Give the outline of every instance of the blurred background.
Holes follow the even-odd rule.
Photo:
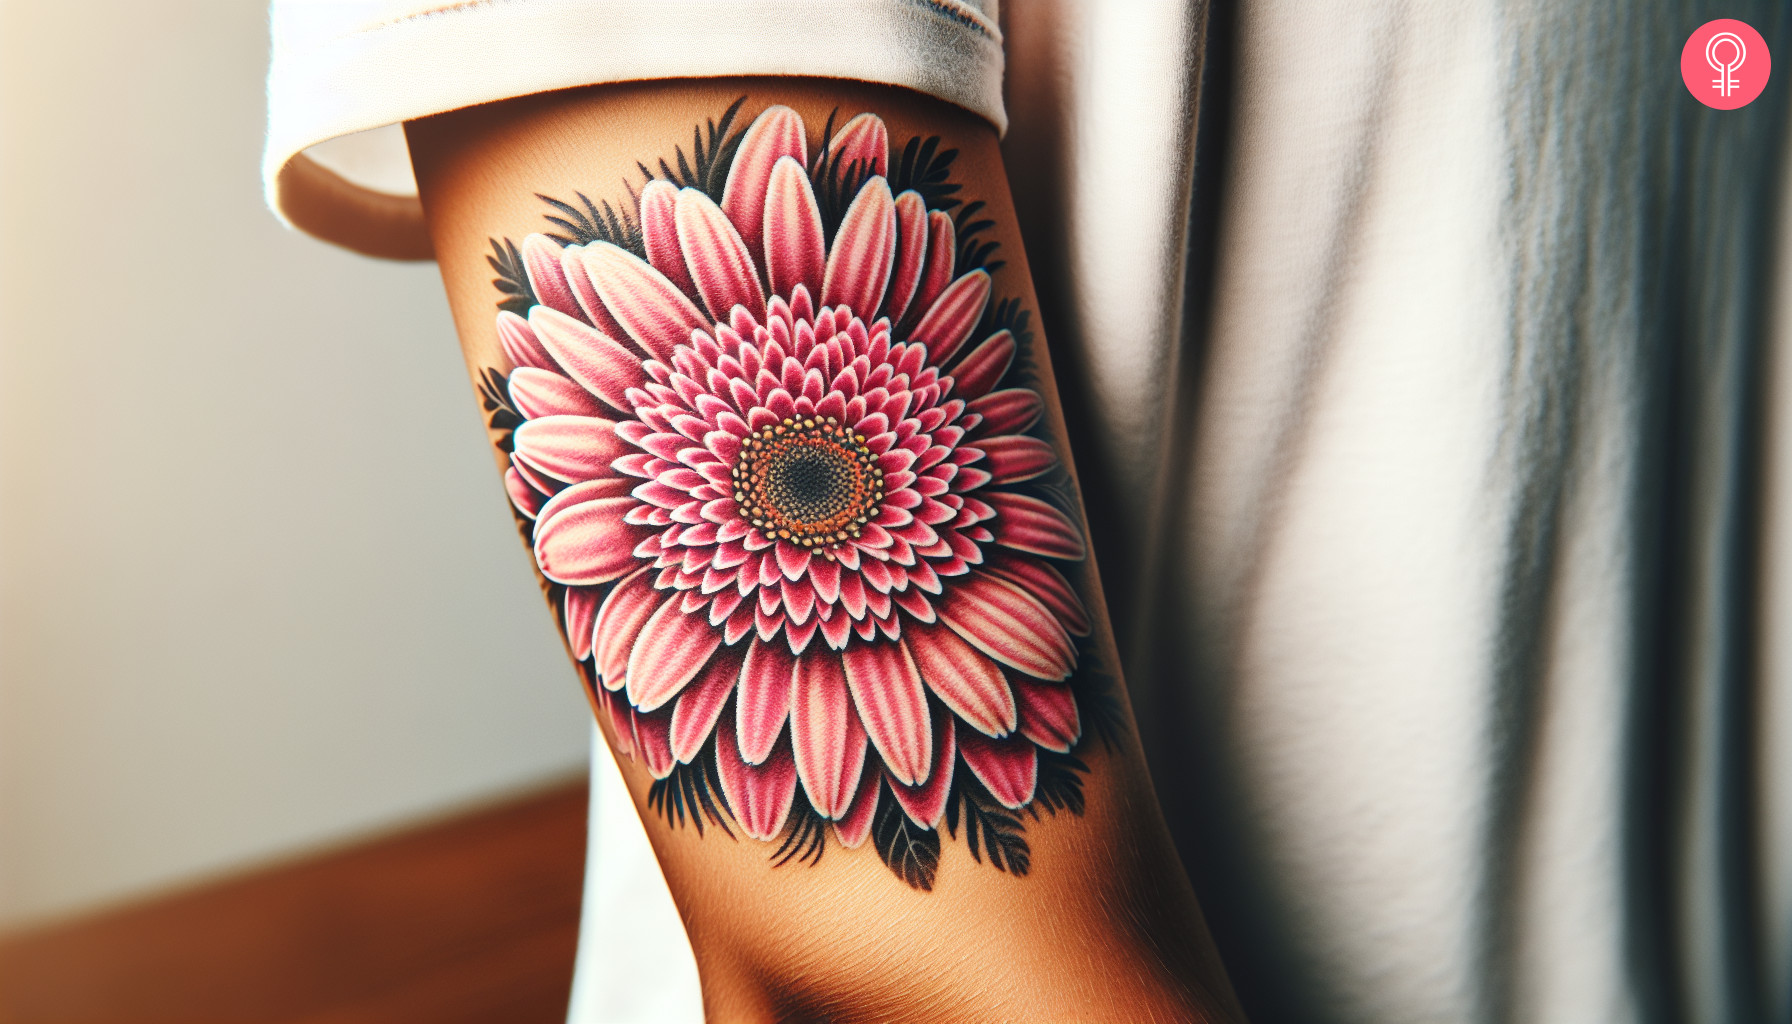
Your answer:
[[[433,266],[364,260],[282,229],[263,207],[258,181],[267,45],[264,4],[242,0],[69,4],[0,0],[0,935],[40,928],[551,784],[584,771],[589,721],[512,525]]]

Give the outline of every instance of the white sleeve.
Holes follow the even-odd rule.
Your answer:
[[[608,82],[665,78],[773,75],[843,78],[909,87],[963,107],[1006,129],[1001,93],[1003,57],[993,0],[405,0],[272,0],[272,58],[268,80],[268,128],[262,171],[268,204],[282,221],[323,235],[329,230],[295,211],[322,203],[369,201],[420,238],[421,214],[400,125],[404,120],[522,95]],[[325,238],[380,255],[410,255],[351,238]]]

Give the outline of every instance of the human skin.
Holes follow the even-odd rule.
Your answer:
[[[693,945],[708,1018],[715,1021],[1165,1021],[1242,1019],[1161,816],[1136,740],[1093,561],[1063,568],[1079,590],[1092,628],[1080,644],[1074,685],[1105,688],[1115,727],[1099,741],[1086,724],[1071,754],[1082,761],[1083,814],[1019,812],[1030,857],[1020,870],[994,870],[959,842],[944,842],[926,888],[903,884],[868,843],[848,849],[827,832],[820,859],[773,864],[768,845],[742,835],[675,826],[648,801],[653,778],[638,757],[618,759]],[[883,118],[893,150],[911,136],[936,136],[960,152],[952,169],[963,198],[982,200],[1004,265],[992,273],[995,293],[1037,309],[994,129],[961,109],[901,89],[833,80],[713,79],[607,85],[516,99],[411,122],[406,131],[435,251],[474,384],[513,367],[495,327],[490,240],[543,231],[541,194],[566,198],[581,193],[629,210],[644,181],[639,167],[689,143],[691,130],[746,95],[745,116],[777,103],[799,113],[813,152],[832,111],[839,122],[862,110]],[[1053,447],[1074,492],[1074,477],[1042,330],[1022,356],[1028,386],[1044,399],[1044,418],[1033,432]],[[616,734],[617,718],[600,708],[597,718],[614,750],[634,745]],[[593,698],[618,702],[633,690],[607,695],[585,675]],[[507,451],[497,448],[501,472],[513,465]]]

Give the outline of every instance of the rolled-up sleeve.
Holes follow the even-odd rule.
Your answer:
[[[908,87],[965,108],[1005,129],[1001,90],[1003,56],[994,0],[479,0],[457,3],[411,0],[275,0],[271,14],[272,58],[268,80],[268,131],[262,167],[268,206],[285,222],[336,243],[377,255],[427,257],[427,248],[382,240],[382,232],[421,238],[422,217],[400,125],[405,120],[518,96],[599,83],[667,78],[790,75],[849,79]],[[334,204],[361,205],[378,212],[381,227],[335,230],[357,218],[308,214]]]

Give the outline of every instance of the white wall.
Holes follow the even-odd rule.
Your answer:
[[[0,0],[0,926],[60,915],[305,849],[577,769],[585,759],[589,723],[505,507],[433,267],[370,262],[283,231],[262,208],[257,179],[267,34],[259,0],[116,0],[82,4]]]

